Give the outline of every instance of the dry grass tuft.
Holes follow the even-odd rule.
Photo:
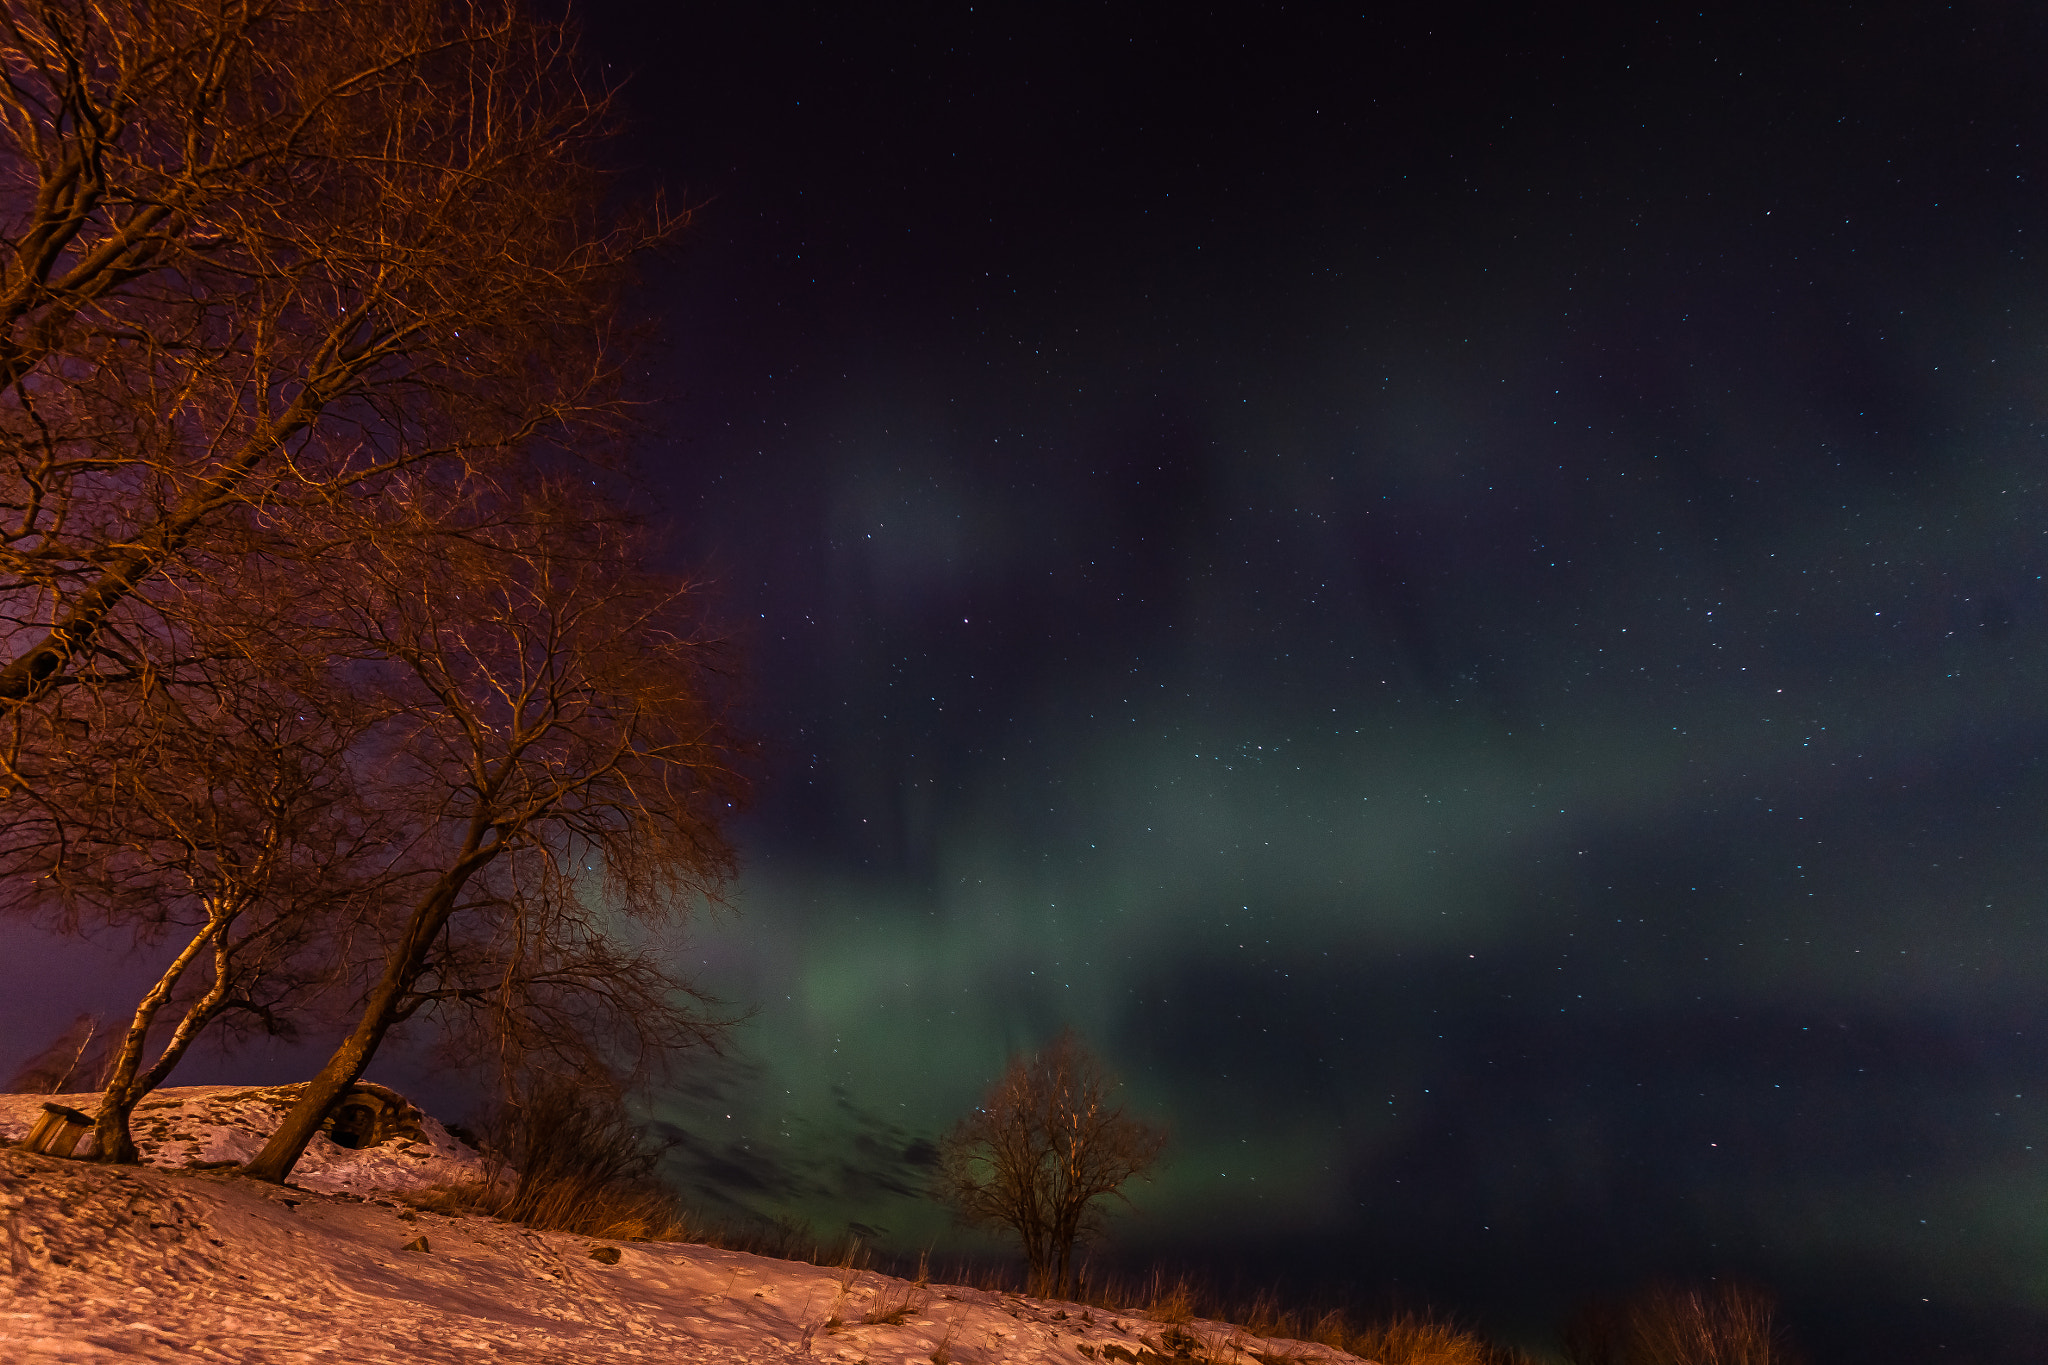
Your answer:
[[[525,1224],[539,1230],[566,1231],[602,1240],[692,1242],[702,1240],[671,1192],[663,1188],[590,1190],[570,1184],[536,1192],[524,1201],[515,1199],[508,1182],[435,1187],[404,1196],[404,1201],[416,1209],[453,1215],[477,1214]]]
[[[1483,1339],[1447,1320],[1405,1312],[1366,1327],[1337,1342],[1319,1334],[1316,1339],[1382,1365],[1491,1365],[1489,1345]]]
[[[1772,1300],[1760,1292],[1733,1284],[1706,1288],[1656,1287],[1637,1298],[1627,1315],[1627,1365],[1784,1365],[1788,1358],[1774,1325]]]
[[[853,1263],[853,1252],[849,1250],[845,1263],[839,1267],[840,1272],[837,1276],[838,1290],[822,1326],[828,1331],[844,1325],[846,1306],[862,1273]]]
[[[1164,1285],[1162,1278],[1155,1273],[1151,1301],[1145,1312],[1153,1320],[1172,1325],[1185,1325],[1196,1317],[1194,1288],[1186,1277],[1180,1277],[1169,1287]]]
[[[876,1292],[874,1300],[860,1318],[860,1322],[867,1325],[901,1325],[924,1310],[930,1296],[914,1285],[904,1284],[899,1294],[892,1295],[890,1284],[902,1284],[898,1281],[884,1280]]]
[[[1261,1337],[1301,1340],[1309,1339],[1301,1326],[1301,1314],[1282,1306],[1277,1291],[1265,1290],[1256,1294],[1237,1315],[1245,1331]]]
[[[1323,1314],[1312,1327],[1306,1339],[1320,1344],[1329,1345],[1342,1349],[1352,1336],[1345,1314],[1341,1309],[1333,1309]]]
[[[1567,1365],[1789,1365],[1795,1359],[1774,1322],[1774,1304],[1764,1292],[1741,1285],[1696,1286],[1658,1285],[1645,1290],[1620,1307],[1599,1303],[1586,1305],[1559,1330],[1559,1340]]]
[[[1206,1361],[1211,1357],[1210,1343],[1184,1323],[1168,1323],[1161,1332],[1159,1339],[1160,1346],[1171,1353],[1173,1358]]]

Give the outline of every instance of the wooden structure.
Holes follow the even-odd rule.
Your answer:
[[[23,1145],[26,1151],[60,1157],[72,1157],[80,1139],[92,1132],[96,1120],[76,1109],[46,1101]]]

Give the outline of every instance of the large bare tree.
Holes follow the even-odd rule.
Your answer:
[[[716,648],[694,636],[686,586],[647,569],[642,533],[573,489],[556,486],[507,500],[495,514],[467,507],[451,522],[423,495],[376,535],[357,539],[349,605],[335,627],[394,705],[385,800],[409,821],[421,878],[399,914],[355,1024],[246,1172],[283,1181],[333,1104],[361,1074],[391,1028],[423,1010],[475,1002],[501,1022],[504,1046],[526,1062],[554,1051],[580,1071],[622,1050],[625,1068],[711,1036],[715,1027],[644,943],[674,926],[730,873],[733,856],[720,831],[740,787],[717,706]]]
[[[527,15],[517,0],[5,0],[0,3],[0,714],[96,674],[129,677],[156,640],[147,590],[229,527],[265,526],[279,510],[380,495],[389,475],[430,465],[454,478],[590,434],[614,408],[608,319],[622,264],[678,225],[660,212],[607,219],[603,146],[613,127],[609,98],[580,72],[567,29]],[[0,759],[19,760],[24,739],[0,742]],[[9,761],[0,786],[32,782]]]
[[[1116,1083],[1070,1029],[1035,1054],[1015,1056],[972,1114],[961,1121],[940,1143],[939,1191],[969,1224],[1006,1226],[1020,1238],[1035,1295],[1070,1297],[1074,1291],[1073,1251],[1077,1241],[1097,1230],[1105,1199],[1123,1199],[1122,1186],[1150,1171],[1166,1145],[1165,1131],[1127,1113],[1115,1097]]]
[[[613,98],[579,66],[569,28],[510,0],[0,0],[0,818],[18,832],[15,886],[92,888],[104,915],[148,933],[188,931],[166,980],[140,1004],[107,1105],[109,1152],[126,1152],[116,1109],[161,1075],[220,1008],[294,988],[305,946],[348,924],[362,1018],[252,1169],[280,1179],[391,1027],[425,1010],[490,1037],[499,1056],[611,1075],[711,1028],[663,965],[658,935],[731,865],[717,828],[730,775],[680,588],[649,576],[634,538],[594,504],[514,495],[603,450],[624,410],[612,318],[632,259],[682,226],[658,205],[623,213],[605,161]],[[259,662],[281,697],[349,697],[356,729],[262,728],[247,707],[221,706],[220,668]],[[177,780],[183,753],[211,742],[247,759],[212,809]],[[328,836],[339,811],[374,811],[398,825],[374,860]],[[281,873],[325,849],[344,898],[323,904]],[[158,1064],[142,1069],[148,1025],[175,1000],[190,1007]],[[183,860],[197,870],[175,916],[153,891]],[[301,760],[325,745],[332,791]],[[123,787],[151,798],[124,810]]]

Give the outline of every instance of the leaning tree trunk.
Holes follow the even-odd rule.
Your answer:
[[[389,1028],[399,1019],[402,1004],[423,966],[430,945],[451,916],[465,882],[504,846],[498,844],[471,852],[429,889],[414,912],[405,941],[394,951],[357,1024],[299,1096],[259,1153],[241,1169],[242,1175],[283,1184],[333,1106],[363,1074]]]

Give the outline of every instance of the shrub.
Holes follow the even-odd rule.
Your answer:
[[[657,1175],[664,1148],[652,1142],[614,1094],[559,1083],[538,1088],[519,1102],[506,1105],[488,1126],[488,1150],[507,1167],[485,1183],[436,1190],[410,1202],[443,1211],[480,1212],[533,1227],[615,1240],[692,1241],[687,1221],[673,1190]]]
[[[1347,1335],[1342,1343],[1319,1339],[1382,1365],[1491,1365],[1489,1345],[1478,1336],[1442,1319],[1404,1312]]]

